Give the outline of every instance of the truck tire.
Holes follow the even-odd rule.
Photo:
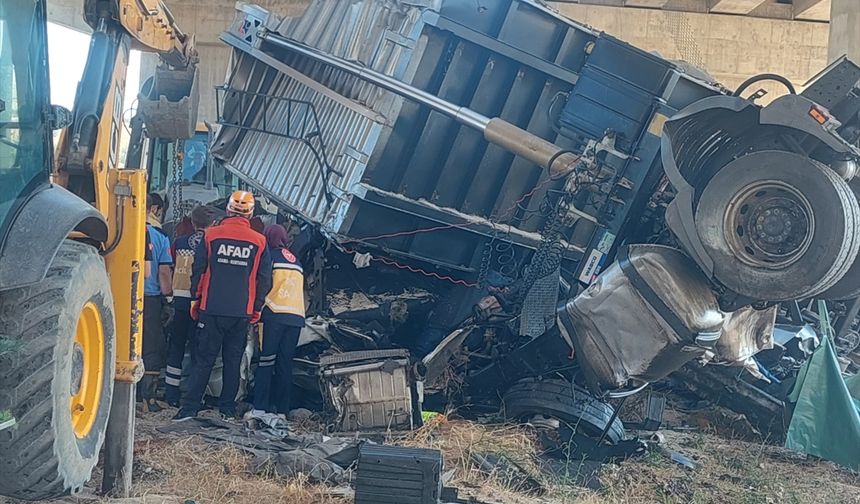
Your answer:
[[[543,415],[555,418],[570,425],[573,429],[595,439],[599,438],[612,418],[614,410],[612,406],[596,398],[584,389],[574,384],[561,380],[541,380],[527,379],[514,384],[503,396],[503,413],[506,418],[517,420],[525,419],[537,415]],[[622,421],[616,417],[606,435],[605,442],[615,445],[624,439],[625,433]]]
[[[852,299],[860,296],[860,254],[857,256],[845,275],[831,287],[819,295],[820,298],[827,300],[841,300]],[[860,201],[860,179],[855,178],[848,184],[851,189],[856,200]]]
[[[857,228],[860,223],[860,207],[847,183],[828,167],[807,157],[783,151],[764,151],[750,154],[730,162],[713,177],[701,194],[695,212],[696,229],[704,247],[714,264],[713,278],[729,289],[748,298],[769,301],[782,301],[812,297],[829,289],[845,275],[857,256],[860,239]]]
[[[79,491],[90,478],[104,440],[112,396],[115,365],[115,327],[112,296],[104,262],[93,246],[66,240],[58,250],[45,279],[37,284],[0,293],[0,336],[12,346],[12,351],[0,356],[0,410],[9,410],[17,421],[17,427],[0,433],[0,495],[29,500],[39,500]]]

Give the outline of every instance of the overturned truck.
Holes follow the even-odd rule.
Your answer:
[[[218,91],[218,130],[210,149],[223,165],[272,201],[301,228],[295,247],[309,270],[310,311],[320,316],[304,335],[307,351],[299,357],[309,384],[323,377],[325,392],[353,428],[400,415],[404,424],[416,420],[410,405],[435,396],[498,409],[500,397],[509,416],[547,415],[590,422],[601,439],[618,440],[622,436],[604,399],[632,394],[695,359],[740,364],[767,343],[778,302],[809,298],[847,299],[860,295],[859,206],[855,193],[860,131],[860,68],[843,58],[821,73],[799,95],[789,81],[773,75],[753,77],[735,91],[727,90],[699,69],[646,52],[563,17],[538,1],[402,0],[316,1],[298,18],[281,18],[256,5],[240,4],[236,20],[221,39],[235,49],[226,82]],[[373,387],[373,369],[419,383],[410,389]],[[776,78],[787,92],[763,107],[756,82]],[[361,382],[370,388],[344,404],[349,388]],[[337,297],[371,302],[333,307]],[[332,359],[332,349],[365,353]],[[389,346],[409,349],[392,358]]]

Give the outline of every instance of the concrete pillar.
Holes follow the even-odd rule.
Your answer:
[[[860,65],[860,11],[857,0],[831,0],[831,16],[828,53],[830,62],[845,54]]]

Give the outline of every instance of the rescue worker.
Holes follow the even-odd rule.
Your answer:
[[[261,320],[263,324],[263,333],[259,363],[255,373],[254,409],[247,413],[246,418],[261,417],[266,413],[289,414],[292,383],[292,361],[301,331],[305,324],[305,311],[304,280],[302,266],[297,258],[288,248],[290,242],[286,228],[278,223],[266,227],[264,232],[272,259],[272,287],[266,297]]]
[[[187,348],[191,351],[192,359],[194,355],[194,346],[193,339],[195,323],[190,314],[192,298],[191,283],[193,263],[197,247],[203,240],[204,230],[213,224],[215,208],[201,205],[194,208],[190,214],[190,222],[193,228],[190,233],[176,238],[172,248],[175,265],[173,275],[174,314],[171,337],[168,343],[165,382],[165,400],[170,406],[178,407],[180,399],[180,382],[182,375],[182,364]]]
[[[239,386],[241,358],[244,352],[249,324],[258,323],[266,294],[271,286],[271,263],[264,236],[251,229],[249,220],[252,216],[255,202],[252,193],[238,190],[231,195],[226,206],[227,216],[220,223],[205,230],[203,238],[195,253],[192,271],[191,290],[194,296],[190,310],[192,318],[198,320],[194,357],[187,393],[182,399],[181,408],[174,417],[174,421],[182,421],[196,416],[201,406],[203,395],[218,353],[222,355],[223,367],[222,390],[219,402],[219,410],[223,417],[231,418],[236,416],[235,401]]]
[[[146,236],[151,256],[150,274],[144,278],[144,308],[142,354],[145,373],[139,385],[139,394],[143,402],[144,411],[157,411],[161,410],[156,401],[156,394],[159,376],[166,363],[166,341],[162,320],[162,314],[166,296],[172,296],[172,258],[170,254],[170,240],[160,227],[160,219],[164,209],[164,201],[157,193],[150,193],[147,199],[148,211],[146,229]]]

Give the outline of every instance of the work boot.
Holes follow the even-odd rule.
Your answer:
[[[179,387],[168,385],[165,388],[165,401],[169,406],[174,407],[180,407],[180,392]]]
[[[196,412],[188,411],[190,410],[180,409],[172,418],[171,420],[176,423],[181,422],[187,421],[196,418],[197,414]]]
[[[158,374],[152,373],[145,373],[141,381],[141,387],[143,398],[143,412],[155,413],[161,411],[162,407],[158,404],[156,399],[157,389]]]

